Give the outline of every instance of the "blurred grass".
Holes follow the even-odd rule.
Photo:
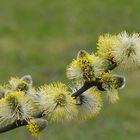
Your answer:
[[[91,0],[87,1],[83,0],[59,0],[61,1],[53,0],[11,0],[13,1],[5,0],[0,0],[0,83],[6,82],[11,76],[22,76],[25,74],[31,74],[34,80],[34,85],[38,86],[42,84],[58,80],[68,82],[65,77],[65,71],[66,67],[75,56],[79,49],[84,49],[90,52],[94,51],[96,48],[96,44],[98,35],[108,32],[117,33],[123,30],[127,30],[128,32],[139,31],[140,20],[140,14],[139,10],[140,0],[116,0],[118,1],[110,0]],[[140,79],[139,71],[134,71],[136,72],[126,74],[128,81],[126,88],[120,92],[121,96],[121,100],[117,103],[119,104],[111,105],[105,102],[103,110],[97,118],[87,121],[68,124],[50,124],[41,136],[41,140],[86,140],[130,140],[139,140],[140,136],[140,113],[139,109],[140,103],[139,85]],[[0,135],[0,140],[15,140],[20,138],[20,140],[27,140],[31,138],[24,128],[20,128]]]

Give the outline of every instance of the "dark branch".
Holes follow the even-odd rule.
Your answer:
[[[3,133],[9,131],[18,127],[23,126],[28,124],[26,120],[22,120],[24,121],[16,121],[11,124],[8,125],[0,128],[0,133]]]
[[[104,71],[107,72],[110,70],[113,70],[114,69],[118,66],[116,62],[112,61],[111,62],[111,66],[110,64],[106,70]]]
[[[19,120],[17,121],[16,121],[6,126],[2,127],[0,127],[0,133],[3,133],[11,130],[19,127],[24,126],[28,124],[28,121],[26,120]],[[40,113],[35,116],[34,118],[40,118],[44,116],[43,112],[44,114],[44,111]]]
[[[95,81],[89,82],[85,82],[83,86],[78,90],[74,93],[72,94],[72,98],[73,97],[77,98],[79,96],[87,90],[94,86],[97,86],[98,89],[102,91],[104,91],[104,89],[102,87],[102,82],[101,84],[100,79],[97,78]]]
[[[72,97],[78,98],[77,97],[79,96],[84,92],[93,86],[97,85],[96,84],[96,81],[91,81],[93,82],[85,82],[83,86],[73,94],[72,93]]]

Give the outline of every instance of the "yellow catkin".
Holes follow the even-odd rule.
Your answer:
[[[97,90],[93,88],[92,88],[88,90],[83,93],[77,100],[78,102],[78,106],[77,106],[79,111],[78,116],[79,119],[81,120],[85,120],[91,118],[93,118],[98,115],[102,108],[102,102],[101,93]]]
[[[99,74],[102,70],[102,61],[99,57],[94,55],[95,54],[89,54],[82,51],[81,50],[78,54],[78,55],[77,59],[74,59],[68,67],[67,72],[67,77],[70,79],[79,80],[77,81],[85,82],[89,82],[95,80],[95,79]]]
[[[123,68],[125,71],[125,69],[128,70],[136,68],[140,66],[140,38],[138,33],[128,34],[128,33],[124,31],[117,35],[117,38],[115,42],[113,47],[114,47],[113,51],[114,57],[113,61],[115,61],[119,66],[119,68]]]
[[[33,97],[31,95],[25,94],[26,93],[19,91],[21,92],[17,91],[19,92],[15,91],[17,92],[12,92],[7,94],[4,99],[7,104],[7,106],[9,109],[9,116],[7,116],[7,120],[9,118],[11,118],[15,120],[27,119],[29,118],[36,113],[35,104],[34,106]]]
[[[107,60],[113,60],[114,56],[113,51],[113,45],[116,39],[116,36],[114,35],[107,34],[99,36],[98,42],[97,45],[97,54],[101,57]]]
[[[113,76],[112,71],[110,71],[102,73],[101,77],[100,75],[101,80],[100,80],[102,83],[103,88],[105,89],[116,88],[117,90],[117,79]]]
[[[29,120],[27,127],[27,128],[32,135],[32,136],[37,137],[41,134],[42,130],[46,128],[47,124],[48,124],[46,120],[42,119],[33,119]]]
[[[35,93],[35,91],[32,86],[32,84],[30,84],[26,81],[20,78],[16,77],[11,77],[10,81],[9,79],[9,83],[11,86],[11,90],[14,91],[22,91],[26,93],[33,94]]]
[[[119,86],[118,88],[118,83],[117,79],[113,75],[111,71],[104,73],[101,75],[101,80],[100,80],[102,83],[102,87],[105,89],[110,102],[112,103],[116,103],[119,99],[118,90]]]
[[[69,121],[73,119],[77,116],[78,110],[77,112],[76,102],[76,98],[75,100],[72,96],[71,98],[72,93],[68,91],[68,87],[65,84],[58,82],[53,84],[47,85],[43,85],[45,86],[40,87],[38,94],[38,101],[36,101],[36,104],[42,105],[40,106],[46,111],[44,112],[48,120],[50,120],[52,122],[58,122]]]

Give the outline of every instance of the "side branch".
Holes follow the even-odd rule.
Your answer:
[[[116,62],[112,61],[111,62],[111,66],[110,64],[106,70],[104,71],[107,72],[110,70],[113,70],[114,69],[118,66]]]
[[[101,79],[97,78],[95,81],[89,82],[85,82],[83,86],[78,90],[74,93],[72,94],[72,98],[73,97],[77,98],[79,96],[87,90],[94,86],[97,86],[98,89],[102,91],[104,91],[103,87],[102,89],[102,84],[99,80]]]
[[[91,81],[93,82],[85,82],[83,86],[73,94],[72,93],[72,97],[78,98],[77,97],[79,96],[84,92],[93,86],[97,85],[96,84],[96,81]]]
[[[85,82],[83,86],[78,90],[74,93],[72,94],[72,98],[73,97],[77,98],[79,96],[84,92],[94,86],[97,86],[98,89],[102,91],[104,91],[104,89],[102,87],[102,83],[100,82],[100,78],[96,78],[96,80],[94,81],[89,82]],[[111,65],[109,65],[109,67],[104,71],[107,72],[110,70],[112,70],[117,67],[117,64],[115,62],[111,61]]]

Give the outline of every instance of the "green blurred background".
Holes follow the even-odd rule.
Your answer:
[[[140,28],[140,0],[60,0],[0,0],[0,83],[6,83],[11,76],[22,76],[25,74],[31,74],[33,78],[35,87],[45,83],[50,83],[59,80],[68,83],[65,74],[66,67],[76,55],[79,49],[84,49],[90,52],[94,51],[96,48],[96,43],[99,35],[107,32],[116,33],[126,30],[129,32],[138,32]],[[81,122],[65,124],[50,124],[40,137],[41,140],[140,140],[140,89],[139,85],[140,79],[140,71],[132,71],[134,72],[124,73],[127,78],[127,87],[120,92],[121,99],[116,105],[108,104],[107,99],[104,103],[104,107],[100,114],[94,119]],[[0,140],[31,140],[33,139],[24,127],[23,127],[0,135]]]

